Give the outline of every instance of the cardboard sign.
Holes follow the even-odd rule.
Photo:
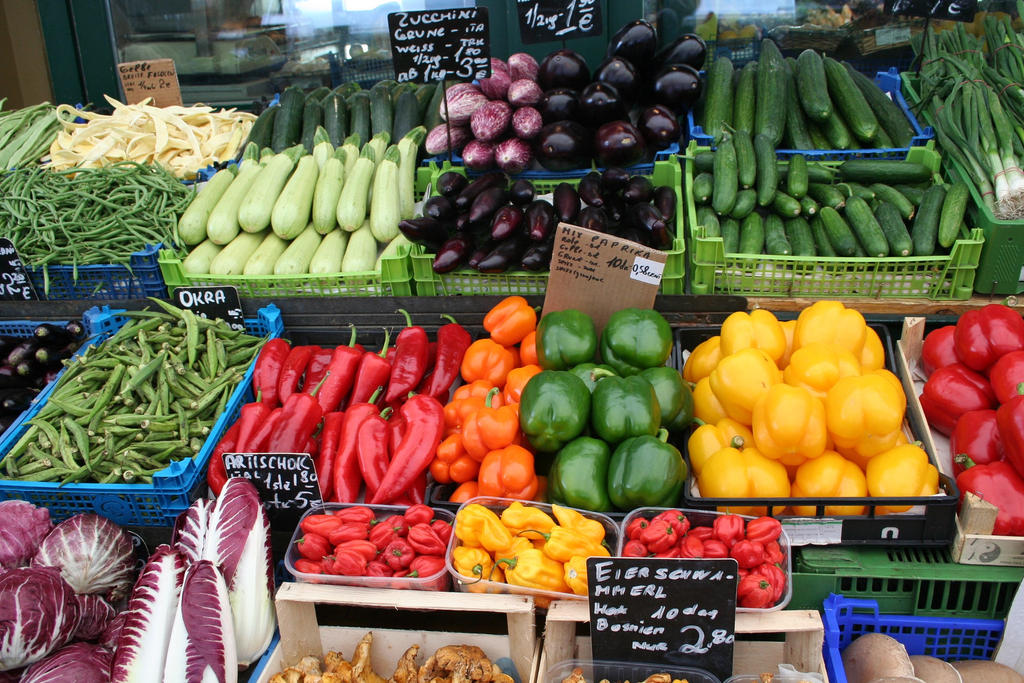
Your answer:
[[[711,672],[721,680],[730,678],[732,671],[738,567],[734,559],[696,559],[618,558],[590,557],[587,562],[592,648],[602,660],[628,662],[646,662],[697,667]],[[595,664],[595,681],[605,677]]]
[[[134,104],[151,97],[153,106],[164,107],[183,104],[176,70],[173,59],[161,59],[157,60],[118,63],[118,72],[124,93],[125,103]]]
[[[234,330],[245,332],[245,327],[239,295],[236,286],[201,286],[199,287],[180,287],[174,290],[175,303],[181,308],[191,310],[198,316],[209,319],[222,319]]]
[[[38,299],[27,270],[22,262],[12,241],[7,238],[0,238],[0,300],[34,300]]]
[[[430,83],[445,80],[469,81],[487,78],[491,75],[488,11],[483,7],[473,7],[388,13],[388,22],[395,77],[398,82]]]
[[[517,0],[516,4],[519,21],[520,35],[523,44],[531,44],[595,36],[601,34],[603,26],[601,5],[595,0]]]
[[[921,17],[942,20],[969,22],[973,21],[977,8],[977,0],[885,0],[884,7],[884,13],[893,15]]]
[[[306,510],[322,504],[318,479],[312,458],[307,453],[224,453],[223,460],[228,477],[243,477],[251,480],[260,495],[271,521],[284,525],[294,525]]]
[[[598,331],[602,330],[611,314],[623,308],[652,308],[659,287],[667,257],[665,253],[635,242],[561,222],[557,229],[543,311],[545,313],[569,309],[578,309],[591,316]]]

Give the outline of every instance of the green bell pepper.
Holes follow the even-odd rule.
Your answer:
[[[569,372],[545,370],[532,377],[522,391],[520,403],[520,426],[532,447],[539,451],[553,453],[557,451],[566,443],[580,435],[587,426],[590,411],[591,395],[583,380]]]
[[[664,365],[672,350],[673,340],[672,330],[666,320],[658,312],[648,309],[629,308],[615,312],[610,316],[600,340],[600,354],[602,361],[615,369],[617,373],[623,376],[635,375],[644,369]]]
[[[625,440],[616,447],[609,464],[607,488],[609,497],[616,508],[626,511],[641,507],[674,507],[677,503],[687,476],[687,468],[679,451],[666,441],[668,434],[663,428],[657,436],[644,435]]]
[[[660,424],[660,410],[657,397],[651,383],[638,376],[622,378],[613,376],[603,378],[598,381],[592,395],[591,427],[599,437],[612,444],[618,443],[628,438],[645,434],[652,435],[657,434]]]
[[[593,360],[597,349],[598,339],[593,320],[580,310],[570,309],[546,314],[538,323],[536,347],[540,368],[551,370],[563,370]]]
[[[590,363],[582,363],[569,369],[568,371],[582,379],[592,394],[599,379],[609,376],[616,376],[615,372],[609,365]]]
[[[677,370],[666,366],[655,367],[640,371],[639,376],[649,382],[653,387],[659,403],[661,425],[671,432],[678,432],[686,429],[691,425],[694,415],[694,402],[692,392]]]
[[[604,512],[612,510],[612,505],[607,493],[607,476],[611,453],[607,443],[599,439],[581,436],[566,444],[557,454],[548,475],[548,498],[550,502],[593,511]]]

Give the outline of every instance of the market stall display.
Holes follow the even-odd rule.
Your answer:
[[[47,102],[17,110],[1,111],[6,98],[0,100],[0,168],[5,169],[36,165],[47,152],[59,128],[59,124],[54,106]]]

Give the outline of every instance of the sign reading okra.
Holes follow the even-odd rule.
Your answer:
[[[121,314],[128,320],[115,334],[71,360],[42,409],[24,425],[20,439],[4,457],[0,475],[8,479],[39,482],[125,484],[147,484],[172,462],[196,456],[260,348],[261,339],[231,329],[224,323],[210,321],[167,303],[152,299],[162,310],[127,311]]]

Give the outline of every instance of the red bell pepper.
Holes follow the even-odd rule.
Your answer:
[[[759,573],[767,579],[773,588],[772,600],[771,605],[776,605],[785,592],[787,584],[787,579],[786,572],[776,564],[764,563],[753,571]]]
[[[297,391],[303,374],[315,348],[314,346],[303,345],[292,347],[285,360],[278,378],[277,389],[278,401],[283,405],[293,392]]]
[[[329,538],[330,533],[343,526],[343,522],[334,515],[326,514],[312,514],[304,517],[301,521],[299,526],[305,534],[315,534]]]
[[[267,448],[271,453],[284,453],[307,452],[308,444],[324,416],[316,400],[315,395],[320,385],[312,393],[294,392],[285,400],[276,430],[271,434]]]
[[[370,524],[366,522],[351,521],[343,523],[328,534],[328,539],[332,545],[336,546],[352,540],[368,540],[370,533]]]
[[[325,536],[315,533],[306,533],[295,543],[300,554],[306,559],[318,561],[331,552],[331,545]]]
[[[1001,357],[989,368],[988,375],[992,388],[999,403],[1004,403],[1019,395],[1024,394],[1024,351],[1013,351]]]
[[[930,376],[936,369],[959,362],[955,348],[954,339],[955,325],[949,325],[933,330],[924,337],[921,354],[921,366],[926,376]]]
[[[372,403],[359,403],[350,406],[345,412],[345,417],[341,428],[333,473],[332,502],[355,502],[359,495],[362,482],[358,458],[358,431],[363,422],[378,414],[379,408]]]
[[[723,542],[726,546],[730,548],[745,537],[745,520],[737,515],[727,514],[716,517],[712,527],[715,538]]]
[[[690,527],[690,521],[679,509],[670,509],[661,512],[653,518],[652,522],[663,521],[667,521],[674,529],[678,537],[685,536]]]
[[[406,523],[411,527],[418,524],[429,524],[434,518],[434,510],[428,506],[419,503],[408,508],[402,516]]]
[[[433,529],[426,523],[419,523],[410,526],[406,539],[412,547],[414,551],[421,555],[433,555],[444,556],[447,544],[441,540]]]
[[[356,439],[356,455],[360,472],[366,488],[365,499],[372,499],[387,469],[390,458],[388,444],[387,417],[392,408],[386,408],[378,414],[368,417],[358,427]]]
[[[382,550],[393,541],[399,537],[394,527],[384,523],[379,523],[370,528],[368,538],[378,549]]]
[[[406,432],[398,447],[392,454],[392,458],[380,486],[370,501],[373,504],[385,503],[402,495],[427,469],[435,453],[442,436],[444,428],[443,406],[435,399],[424,395],[415,395],[405,402],[399,411],[406,424]]]
[[[625,557],[647,557],[649,554],[647,547],[640,541],[635,539],[629,541],[623,546],[622,555]]]
[[[781,522],[773,517],[763,516],[758,518],[751,520],[746,524],[745,536],[747,540],[756,541],[761,543],[765,543],[777,540],[781,536],[782,528]]]
[[[1018,396],[1003,404],[997,409],[997,425],[1006,460],[1024,477],[1024,396]]]
[[[331,360],[333,356],[333,349],[314,346],[313,351],[306,367],[301,386],[304,392],[309,393],[316,387],[325,376],[328,371]]]
[[[273,408],[262,401],[258,393],[256,401],[246,404],[241,407],[237,422],[239,429],[236,447],[240,453],[259,452],[250,450],[253,436],[257,431],[259,427],[269,416]]]
[[[226,432],[217,445],[211,455],[207,475],[207,483],[214,496],[219,495],[228,478],[223,459],[223,453],[236,452],[237,439],[240,429],[240,425],[237,420]]]
[[[984,465],[1003,460],[1002,444],[1000,440],[995,410],[985,409],[986,410],[969,411],[960,416],[956,423],[950,442],[950,448],[953,461],[953,471],[955,478],[966,469],[965,461],[969,458],[975,465]]]
[[[394,540],[385,547],[381,553],[381,556],[385,563],[394,570],[405,569],[410,565],[416,553],[412,546],[405,539],[399,538]]]
[[[654,519],[641,533],[638,539],[646,546],[649,551],[657,554],[663,552],[676,545],[681,536],[671,522],[667,520],[660,520]]]
[[[723,559],[729,557],[729,548],[726,543],[716,538],[708,538],[703,541],[703,547],[704,557],[709,558]]]
[[[957,354],[963,364],[979,372],[984,372],[1002,356],[1013,351],[1024,350],[1024,320],[1018,312],[1002,304],[990,304],[978,309],[970,310],[962,314],[956,324],[954,339]]]
[[[925,383],[920,399],[923,410],[931,426],[946,435],[951,435],[960,416],[967,411],[988,409],[994,406],[995,398],[987,378],[959,362],[936,370]]]
[[[347,550],[336,551],[329,573],[346,576],[362,576],[366,575],[367,561],[364,557],[355,551]]]
[[[409,529],[409,525],[402,515],[392,515],[380,522],[390,527],[398,537],[404,538],[407,536]]]
[[[443,557],[427,555],[421,555],[413,558],[408,567],[409,573],[406,575],[411,578],[426,578],[434,576],[445,569],[445,562]]]
[[[730,550],[730,557],[736,559],[739,566],[743,568],[752,568],[764,563],[765,559],[763,544],[757,541],[744,539],[737,542]]]
[[[341,431],[344,421],[344,412],[335,411],[324,414],[323,425],[321,429],[319,454],[315,464],[322,500],[330,500],[333,492],[333,474],[335,459],[340,441]]]
[[[971,492],[999,508],[993,532],[996,535],[1024,536],[1024,481],[1015,468],[1005,461],[998,461],[987,464],[974,464],[967,458],[964,471],[955,478],[960,492],[961,504],[967,492]]]
[[[376,522],[376,512],[365,506],[354,506],[338,509],[333,514],[346,522],[362,522],[368,525],[372,524]]]
[[[737,606],[742,607],[763,609],[775,605],[774,588],[770,580],[760,573],[752,572],[739,580],[737,591]]]
[[[634,517],[626,527],[625,530],[626,537],[631,540],[635,540],[638,539],[642,531],[649,525],[649,521],[642,517]]]
[[[351,331],[350,343],[346,346],[338,346],[332,352],[331,360],[328,368],[329,374],[327,379],[317,396],[322,409],[326,413],[337,410],[348,395],[354,381],[356,370],[364,352],[361,346],[355,344],[356,336],[356,328],[350,325]]]
[[[682,541],[679,546],[679,556],[685,558],[700,558],[704,557],[704,541],[692,534],[688,534]]]
[[[350,396],[350,404],[367,402],[377,389],[387,386],[391,371],[391,365],[386,359],[390,336],[390,330],[385,329],[385,337],[383,347],[379,353],[365,352],[360,358]]]
[[[438,329],[437,335],[437,347],[435,365],[430,375],[419,387],[418,393],[440,399],[447,396],[454,381],[458,378],[464,355],[472,342],[472,338],[468,331],[450,316],[442,314],[442,317],[452,321]]]
[[[381,560],[375,560],[367,563],[366,576],[377,577],[390,577],[393,575],[393,571]]]
[[[426,331],[421,326],[413,326],[409,313],[402,308],[398,311],[405,316],[406,326],[398,335],[395,342],[395,357],[392,363],[391,373],[384,399],[385,404],[394,404],[416,389],[426,371],[429,341]]]
[[[274,338],[265,342],[255,363],[253,378],[253,391],[261,396],[261,400],[272,407],[280,405],[277,388],[279,376],[282,368],[291,348],[286,340],[279,338]]]

